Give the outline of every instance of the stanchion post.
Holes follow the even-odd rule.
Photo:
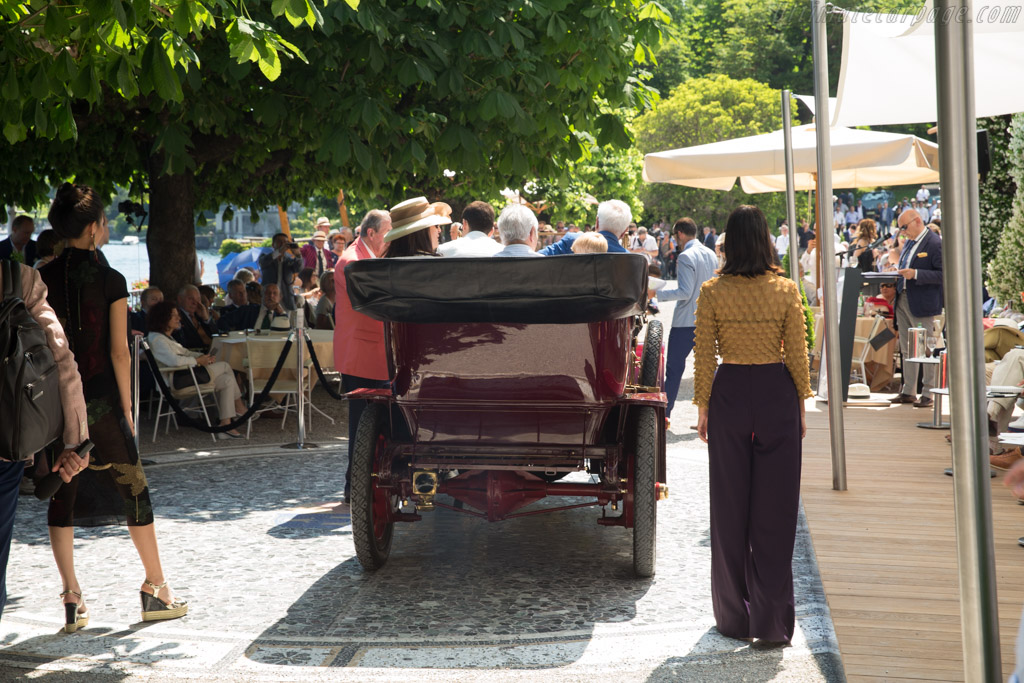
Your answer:
[[[813,64],[815,91],[815,108],[818,184],[817,199],[818,209],[817,250],[821,265],[822,307],[825,325],[824,344],[827,376],[833,483],[833,490],[847,491],[843,407],[843,388],[840,383],[847,381],[842,375],[839,339],[838,301],[835,263],[833,213],[831,205],[832,189],[832,167],[829,122],[829,94],[826,25],[828,8],[825,0],[812,0],[812,18]]]
[[[305,395],[303,390],[305,382],[304,378],[305,364],[305,346],[306,336],[304,316],[304,310],[300,305],[295,312],[295,325],[292,335],[296,349],[296,380],[298,389],[296,402],[297,410],[297,442],[283,445],[282,447],[301,450],[318,448],[318,444],[305,442]]]
[[[959,577],[962,641],[965,681],[1001,681],[1002,677],[988,455],[985,375],[982,332],[976,321],[981,320],[981,259],[973,47],[973,7],[967,0],[935,0],[935,43],[939,150],[943,195],[943,217],[948,228],[943,240],[944,271],[943,276],[948,336],[949,394],[953,464],[953,493]]]
[[[134,431],[134,435],[136,450],[138,451],[140,443],[139,433],[140,395],[140,343],[142,338],[142,334],[133,334],[132,355],[132,410]]]

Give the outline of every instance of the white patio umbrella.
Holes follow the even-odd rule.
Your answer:
[[[829,106],[833,126],[901,124],[937,121],[935,37],[936,10],[930,0],[914,15],[843,12],[844,26],[842,59],[835,106]],[[975,116],[981,117],[1024,112],[1024,88],[1019,87],[1020,76],[1024,71],[1024,14],[1019,0],[988,0],[972,4],[974,96]],[[869,95],[881,89],[898,91],[902,94],[882,99]]]
[[[733,188],[738,177],[744,192],[751,193],[782,191],[786,190],[783,131],[779,130],[770,133],[645,155],[643,175],[645,181],[668,183],[700,188],[727,191]],[[938,180],[938,146],[916,136],[834,127],[830,131],[833,187],[863,187],[934,182]],[[792,128],[795,190],[814,190],[816,177],[816,137],[814,123]]]

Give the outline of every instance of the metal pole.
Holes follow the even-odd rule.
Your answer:
[[[935,38],[939,147],[943,195],[943,218],[947,229],[943,238],[945,304],[948,323],[948,363],[957,547],[965,680],[972,681],[1002,681],[990,493],[982,332],[976,321],[981,319],[981,280],[980,233],[974,82],[972,8],[970,0],[936,0]]]
[[[790,276],[799,286],[799,245],[797,231],[795,201],[795,187],[791,125],[791,94],[789,90],[783,90],[781,96],[784,148],[784,155],[786,182],[787,220],[789,235]]]
[[[297,411],[297,443],[287,444],[281,447],[301,450],[318,448],[317,444],[305,442],[305,396],[304,392],[305,378],[304,374],[305,368],[305,344],[306,336],[304,324],[304,309],[300,306],[295,311],[295,325],[292,335],[296,349],[296,380],[298,389],[296,401]]]
[[[137,452],[140,444],[139,429],[140,395],[140,342],[142,338],[142,334],[133,334],[131,378],[132,382],[132,406],[135,446]]]
[[[835,260],[833,213],[826,203],[832,196],[830,133],[829,128],[829,92],[827,58],[826,22],[827,12],[825,0],[811,0],[812,20],[813,59],[816,112],[815,119],[818,183],[817,200],[818,226],[817,239],[821,270],[822,305],[825,335],[823,345],[825,352],[833,479],[833,490],[847,490],[846,476],[843,401],[841,362],[839,343],[838,305]]]

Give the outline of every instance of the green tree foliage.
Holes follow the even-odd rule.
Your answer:
[[[248,247],[244,245],[240,242],[234,239],[229,238],[222,241],[219,248],[219,254],[222,258],[232,253],[239,253],[245,251]]]
[[[1011,177],[1016,185],[1016,191],[1013,196],[1011,216],[1002,233],[994,259],[988,264],[989,292],[1005,305],[1012,303],[1016,309],[1020,309],[1020,293],[1024,291],[1024,209],[1024,114],[1015,114],[1009,127],[1010,139],[1006,154]]]
[[[552,221],[562,220],[579,224],[595,224],[597,207],[593,200],[621,199],[631,206],[634,216],[639,217],[644,210],[639,198],[641,184],[642,158],[635,148],[619,150],[609,146],[600,147],[595,145],[584,158],[567,165],[566,180],[547,181],[541,180],[526,184],[522,191],[522,196],[535,206],[546,206],[545,212],[550,216]]]
[[[805,323],[805,336],[807,347],[809,352],[815,348],[814,319],[814,315],[810,307],[804,288],[803,279],[801,278],[798,283],[802,301]],[[788,276],[790,272],[790,253],[788,252],[781,258],[781,266],[784,275]]]
[[[694,0],[683,3],[678,11],[679,23],[678,35],[689,56],[688,72],[692,78],[713,74],[725,74],[735,78],[751,78],[781,90],[787,87],[797,94],[813,94],[811,22],[810,4],[805,0]],[[861,12],[914,13],[920,9],[920,0],[850,0],[840,3],[843,9]],[[829,82],[834,86],[838,81],[843,30],[840,14],[828,14],[827,19]],[[864,93],[884,100],[884,93]]]
[[[656,52],[656,65],[651,68],[651,76],[647,82],[649,86],[657,90],[663,96],[667,96],[675,87],[691,77],[692,66],[690,61],[693,57],[688,51],[686,45],[677,38],[673,37],[663,42]]]
[[[715,142],[740,137],[770,132],[781,127],[780,92],[751,79],[736,80],[722,75],[693,79],[678,87],[652,111],[638,117],[635,122],[637,144],[642,154]],[[713,225],[721,229],[730,211],[740,204],[757,204],[767,214],[771,225],[785,216],[784,193],[745,194],[738,185],[728,192],[690,188],[660,183],[649,183],[642,186],[640,195],[649,217],[674,219],[689,215],[700,225]]]
[[[630,138],[621,117],[608,110],[647,108],[653,93],[637,79],[638,62],[650,59],[669,17],[656,2],[592,3],[581,0],[543,0],[527,3],[364,0],[357,10],[339,1],[318,8],[309,0],[250,0],[237,15],[234,4],[217,0],[95,1],[69,5],[35,1],[3,4],[2,42],[5,133],[12,145],[0,162],[0,200],[27,204],[45,195],[49,186],[72,176],[109,192],[115,183],[149,184],[151,215],[148,243],[154,283],[174,290],[191,271],[195,209],[213,209],[221,203],[256,207],[300,201],[317,192],[335,193],[338,187],[391,204],[413,193],[435,196],[445,186],[444,169],[455,169],[467,192],[483,195],[532,177],[559,177],[565,161],[582,157],[588,134],[601,145],[629,146]]]
[[[1013,160],[1009,151],[1010,139],[1010,115],[980,119],[978,128],[988,129],[991,151],[991,169],[983,182],[979,183],[981,240],[981,251],[982,265],[987,268],[995,257],[1002,233],[1010,221],[1017,185],[1011,170]]]

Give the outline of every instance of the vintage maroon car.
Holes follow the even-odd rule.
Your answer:
[[[443,507],[493,521],[586,506],[602,507],[598,523],[633,528],[633,566],[637,576],[652,576],[655,568],[656,502],[667,495],[665,471],[665,396],[662,392],[662,327],[657,321],[646,322],[647,260],[633,254],[597,254],[525,259],[375,259],[350,263],[344,271],[353,308],[385,323],[391,389],[355,391],[348,395],[371,401],[358,426],[351,467],[351,514],[356,555],[367,571],[382,567],[390,554],[394,522],[420,521],[422,511]],[[583,498],[583,502],[523,509],[548,496]],[[591,482],[561,482],[571,472],[589,472]],[[643,345],[637,336],[646,328]]]

